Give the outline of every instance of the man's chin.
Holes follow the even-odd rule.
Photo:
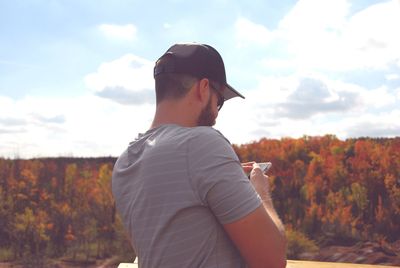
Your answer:
[[[202,126],[213,127],[216,123],[215,119],[212,123],[210,122],[203,122],[199,121],[197,125],[198,126]]]
[[[211,127],[215,125],[216,123],[216,116],[212,113],[211,104],[211,99],[203,110],[199,116],[197,122],[199,123],[196,125],[201,126],[206,126]]]

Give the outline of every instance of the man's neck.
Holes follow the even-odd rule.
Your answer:
[[[173,124],[185,127],[193,127],[197,125],[197,121],[194,118],[193,111],[184,108],[185,106],[180,107],[179,103],[165,102],[158,104],[156,110],[154,118],[150,128],[152,129],[166,124]]]

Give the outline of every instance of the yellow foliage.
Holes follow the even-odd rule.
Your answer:
[[[301,258],[300,254],[305,253],[310,253],[315,252],[319,249],[315,242],[310,239],[303,233],[299,231],[293,229],[289,227],[286,231],[286,235],[288,243],[287,252],[287,257],[291,259],[297,259]]]

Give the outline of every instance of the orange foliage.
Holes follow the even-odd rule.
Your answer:
[[[333,234],[337,237],[349,239],[369,239],[374,237],[383,236],[391,240],[400,239],[399,223],[400,219],[400,138],[387,138],[375,139],[369,138],[351,139],[344,141],[338,139],[332,135],[328,135],[321,137],[313,137],[305,136],[299,139],[286,138],[279,140],[261,139],[260,141],[233,147],[242,161],[272,161],[273,167],[268,174],[271,178],[274,201],[279,214],[285,223],[307,232],[310,237],[320,239]]]
[[[279,140],[266,138],[247,144],[233,146],[241,162],[252,161],[262,162],[269,161],[274,164],[269,172],[275,207],[285,224],[306,233],[308,237],[320,241],[327,239],[346,240],[369,239],[376,237],[385,237],[390,240],[400,240],[400,138],[377,139],[363,138],[343,141],[330,134],[322,137],[305,136],[299,139],[285,138]],[[4,204],[0,209],[1,222],[0,235],[0,246],[9,245],[18,250],[17,255],[24,249],[24,245],[32,244],[30,238],[35,236],[34,252],[45,252],[46,248],[62,255],[73,243],[75,248],[87,248],[88,243],[96,241],[104,250],[115,241],[118,221],[115,217],[115,209],[110,186],[113,163],[116,158],[88,159],[55,158],[23,160],[9,160],[0,158],[0,201]]]
[[[78,159],[58,158],[23,160],[8,160],[0,158],[0,201],[2,205],[0,209],[0,217],[6,221],[0,221],[0,248],[5,245],[15,250],[15,255],[32,254],[40,256],[49,250],[57,254],[63,254],[69,246],[79,249],[86,250],[88,244],[98,240],[105,245],[112,245],[113,234],[117,231],[116,226],[113,222],[115,210],[109,185],[114,158],[94,159]],[[102,236],[104,232],[110,233],[108,242],[104,240]],[[108,246],[103,246],[106,251]]]

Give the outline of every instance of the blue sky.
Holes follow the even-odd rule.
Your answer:
[[[136,135],[149,127],[154,113],[154,94],[152,72],[154,62],[172,44],[180,42],[209,43],[220,52],[225,62],[228,82],[245,95],[246,99],[232,99],[225,104],[217,120],[216,128],[222,131],[233,144],[247,143],[264,137],[273,138],[333,134],[342,139],[364,136],[379,137],[400,136],[400,38],[398,32],[400,21],[400,0],[382,1],[351,0],[249,1],[220,0],[210,1],[154,1],[16,0],[12,1],[0,0],[0,156],[11,157],[68,156],[117,156]]]

